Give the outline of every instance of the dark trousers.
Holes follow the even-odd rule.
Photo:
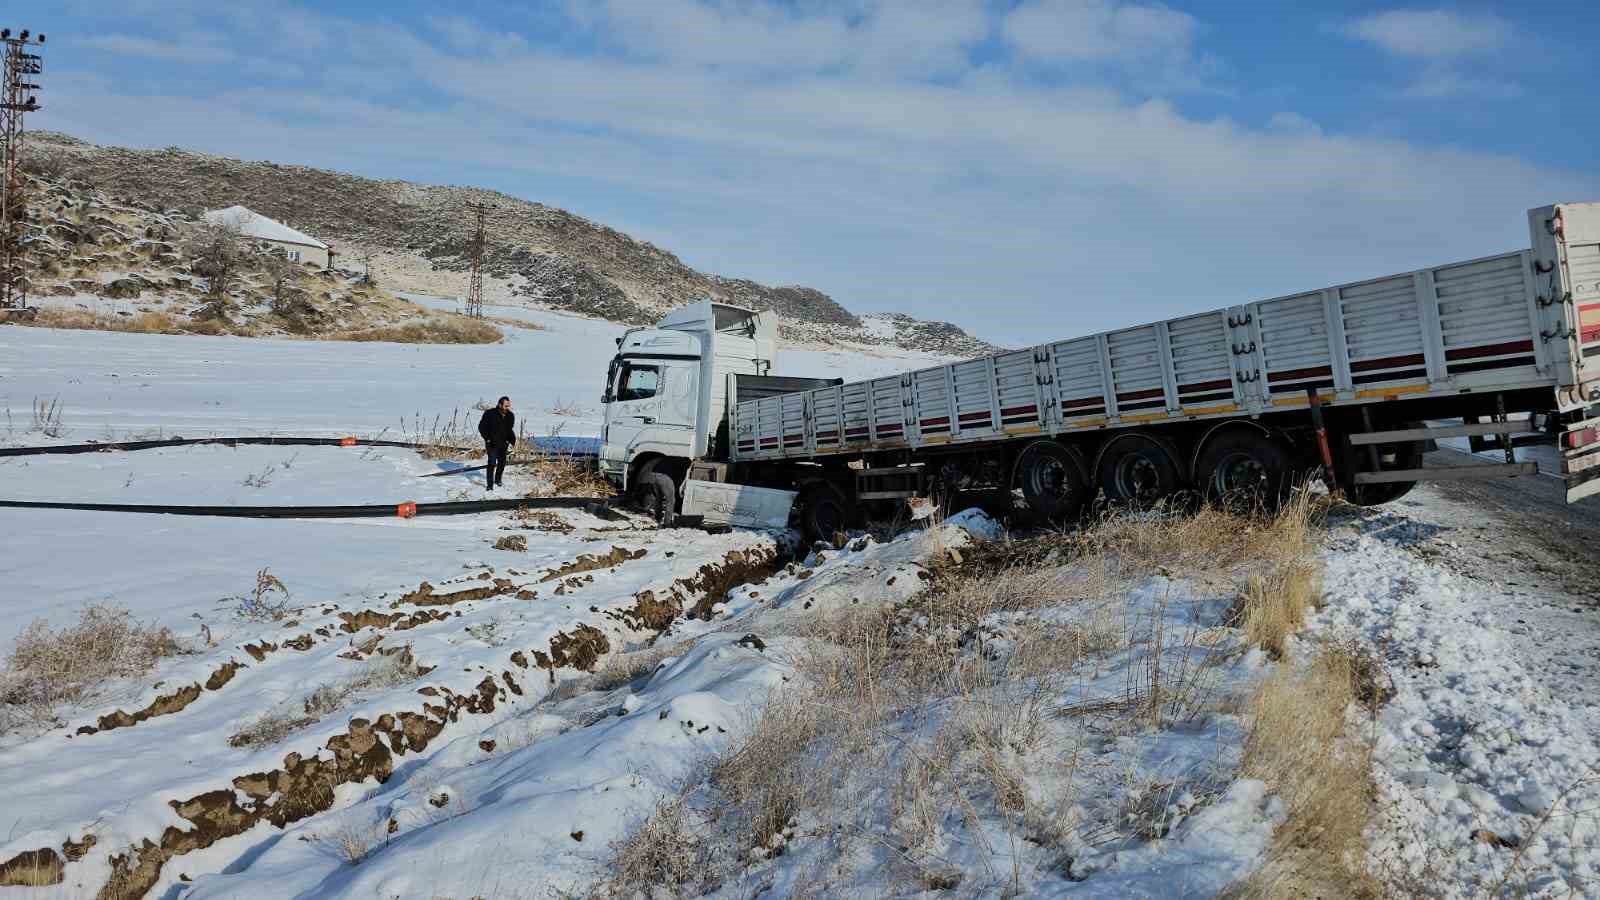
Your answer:
[[[492,443],[487,443],[486,447],[487,461],[486,475],[488,487],[493,488],[502,482],[504,469],[506,464],[508,445]]]

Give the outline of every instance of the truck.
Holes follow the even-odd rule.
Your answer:
[[[904,501],[982,491],[1021,515],[1050,523],[1069,520],[1095,501],[1145,505],[1186,490],[1212,498],[1273,502],[1313,472],[1357,505],[1385,504],[1423,480],[1526,477],[1539,471],[1514,451],[1538,443],[1557,447],[1568,503],[1600,493],[1600,201],[1548,205],[1529,211],[1527,249],[1287,295],[857,382],[774,375],[777,337],[773,314],[704,300],[621,336],[606,379],[601,473],[663,521],[706,512],[776,521],[793,506],[800,526],[812,537],[831,537],[868,513],[888,513]],[[1423,453],[1443,438],[1465,438],[1480,458],[1470,465],[1424,467]]]

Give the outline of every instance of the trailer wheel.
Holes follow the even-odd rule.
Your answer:
[[[1355,472],[1372,471],[1370,457],[1365,446],[1357,447],[1346,438],[1341,441],[1341,456],[1339,470],[1340,486],[1347,500],[1358,506],[1375,506],[1391,502],[1409,493],[1416,485],[1415,481],[1356,485],[1352,476]],[[1377,445],[1381,470],[1398,470],[1421,468],[1426,445],[1425,441],[1408,441],[1398,443]],[[1392,427],[1403,429],[1424,427],[1421,422],[1410,421],[1396,424]],[[1380,424],[1379,428],[1391,427]]]
[[[639,483],[641,504],[646,513],[652,517],[662,529],[672,527],[674,523],[677,498],[676,486],[671,477],[663,472],[650,471],[642,474]]]
[[[1196,480],[1209,501],[1222,503],[1258,506],[1274,511],[1288,495],[1293,483],[1291,459],[1279,442],[1253,428],[1229,428],[1216,433],[1206,443],[1197,459]]]
[[[1097,481],[1110,502],[1137,505],[1147,505],[1156,502],[1178,490],[1182,483],[1181,470],[1175,454],[1166,442],[1144,434],[1131,434],[1115,438],[1102,449],[1096,469]]]
[[[1076,516],[1088,498],[1088,489],[1079,460],[1070,449],[1052,441],[1037,441],[1023,450],[1016,463],[1013,485],[1019,491],[1031,517],[1041,522],[1063,522]]]
[[[832,543],[836,535],[846,530],[852,519],[853,507],[844,492],[830,481],[815,481],[806,486],[800,496],[800,524],[808,540]]]

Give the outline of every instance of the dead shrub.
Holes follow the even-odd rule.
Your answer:
[[[607,882],[590,893],[592,898],[673,897],[697,897],[716,887],[716,858],[698,815],[689,805],[684,795],[661,799],[650,815],[627,838],[612,845],[613,856],[609,868],[611,875]]]
[[[1266,678],[1250,703],[1252,722],[1245,742],[1241,775],[1263,781],[1286,804],[1287,816],[1274,835],[1274,844],[1263,867],[1232,891],[1233,896],[1251,898],[1302,896],[1376,896],[1380,894],[1365,867],[1366,851],[1362,835],[1373,813],[1375,792],[1371,778],[1371,747],[1347,738],[1347,709],[1357,698],[1363,664],[1343,646],[1325,646],[1314,658],[1301,665],[1283,665]]]
[[[585,413],[583,407],[576,401],[564,401],[558,398],[553,404],[546,409],[547,413],[554,416],[571,417],[581,416]]]
[[[325,339],[342,341],[435,344],[480,344],[499,343],[505,336],[498,328],[481,320],[453,313],[437,313],[422,319],[387,326],[341,331],[327,335]]]
[[[0,679],[0,733],[30,724],[43,725],[53,721],[55,706],[89,700],[105,682],[117,678],[141,676],[151,670],[159,660],[185,651],[168,629],[152,627],[136,621],[125,607],[95,603],[81,610],[78,622],[53,631],[44,619],[35,620],[16,640],[14,650]]]

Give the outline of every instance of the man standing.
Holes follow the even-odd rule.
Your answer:
[[[509,397],[502,396],[495,407],[485,410],[479,424],[479,431],[486,444],[487,466],[487,489],[492,490],[501,483],[509,447],[516,442],[515,418]]]

